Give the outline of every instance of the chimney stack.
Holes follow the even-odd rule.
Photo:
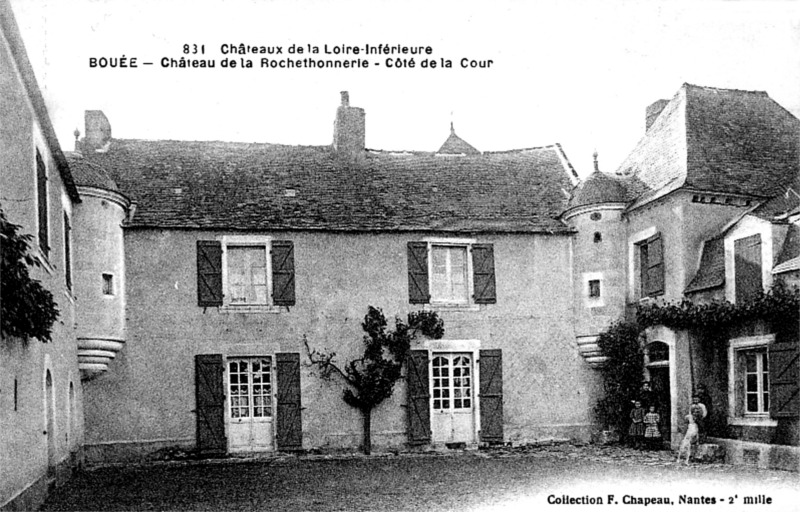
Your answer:
[[[341,156],[353,158],[359,156],[365,148],[365,114],[364,109],[356,107],[351,107],[349,103],[349,93],[346,91],[341,91],[341,105],[338,107],[334,124],[333,148]]]
[[[109,122],[104,113],[100,110],[85,110],[85,127],[84,148],[88,151],[94,151],[103,148],[111,140],[111,127]]]
[[[665,99],[655,101],[646,108],[646,132],[647,132],[663,110],[665,106],[669,103],[669,100]]]

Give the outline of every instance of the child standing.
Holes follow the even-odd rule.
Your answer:
[[[646,413],[639,400],[634,402],[634,408],[629,415],[632,422],[628,434],[631,442],[636,449],[641,449],[645,431],[644,418]]]
[[[707,415],[707,408],[702,402],[701,404],[699,395],[692,395],[692,403],[690,407],[690,413],[693,417],[694,421],[697,425],[698,433],[698,440],[700,444],[705,443],[705,419]]]
[[[643,422],[646,428],[644,435],[648,449],[658,449],[661,441],[660,422],[660,415],[656,413],[654,405],[650,405],[648,413],[644,417]]]

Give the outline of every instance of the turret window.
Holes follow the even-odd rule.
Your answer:
[[[602,272],[589,272],[582,275],[583,283],[583,296],[584,306],[588,308],[593,308],[605,306],[603,294],[603,284],[604,278]]]
[[[600,298],[601,294],[601,288],[599,278],[594,280],[590,280],[588,284],[589,284],[589,298],[595,299]]]
[[[595,232],[593,238],[594,243],[598,243],[602,242],[602,234],[599,232]]]
[[[110,296],[114,296],[114,290],[113,275],[105,273],[102,276],[102,289],[103,295]]]

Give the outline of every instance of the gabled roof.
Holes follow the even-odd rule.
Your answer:
[[[354,159],[341,158],[331,146],[297,146],[220,142],[158,141],[112,139],[104,152],[85,152],[84,159],[102,167],[125,195],[138,204],[130,227],[143,227],[243,230],[288,229],[354,231],[402,231],[568,233],[572,230],[556,218],[567,203],[562,190],[570,189],[570,167],[558,145],[503,152],[494,152],[450,158],[433,153],[366,151]]]
[[[637,177],[650,191],[644,194],[659,196],[662,189],[688,188],[692,190],[745,195],[767,198],[783,192],[800,171],[800,121],[768,96],[766,92],[722,89],[684,84],[677,93],[666,105],[645,135],[619,168],[618,173]],[[643,203],[638,200],[633,206]]]
[[[74,183],[68,164],[59,144],[33,70],[27,55],[12,9],[8,0],[0,0],[0,31],[7,41],[9,49],[18,69],[32,105],[37,120],[51,154],[55,161],[66,190],[71,199],[75,202],[80,202],[80,197]]]
[[[437,152],[439,154],[447,154],[456,155],[461,154],[470,155],[481,154],[478,150],[455,134],[452,122],[451,124],[449,136]]]

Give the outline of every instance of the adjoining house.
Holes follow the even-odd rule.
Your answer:
[[[305,365],[304,336],[313,347],[336,352],[342,361],[359,353],[363,333],[359,325],[369,305],[380,307],[389,317],[422,308],[438,311],[447,331],[443,340],[424,340],[414,347],[406,381],[373,414],[373,441],[377,447],[473,445],[483,442],[527,442],[547,437],[589,440],[599,380],[576,351],[573,323],[571,252],[574,230],[557,218],[578,178],[559,145],[498,152],[480,152],[452,132],[437,152],[384,151],[365,149],[365,113],[344,92],[335,117],[333,145],[317,146],[115,139],[102,112],[86,112],[86,133],[69,162],[79,178],[102,169],[108,192],[119,192],[131,200],[125,222],[118,228],[124,247],[124,279],[111,271],[125,301],[125,347],[102,374],[86,383],[87,457],[91,460],[129,459],[172,446],[227,453],[313,448],[357,448],[360,441],[360,415],[341,400],[341,384],[324,382]]]
[[[82,406],[83,396],[77,363],[75,325],[77,321],[75,286],[75,219],[81,200],[66,160],[58,143],[10,6],[6,0],[0,2],[0,158],[0,205],[10,223],[20,226],[23,232],[32,236],[30,255],[41,263],[41,267],[31,268],[31,276],[52,294],[60,313],[60,319],[53,325],[50,343],[43,343],[36,339],[24,340],[0,334],[0,508],[34,510],[42,503],[48,487],[67,478],[71,468],[80,463],[83,426]],[[2,300],[16,301],[12,293],[5,292]],[[0,239],[0,251],[5,241]]]
[[[578,230],[575,242],[576,333],[581,350],[592,364],[603,365],[604,357],[596,343],[597,336],[611,320],[623,317],[624,308],[644,304],[660,304],[688,299],[702,305],[714,300],[742,304],[767,292],[777,283],[798,284],[798,172],[800,168],[800,121],[763,92],[722,89],[684,84],[671,100],[659,100],[647,108],[645,135],[613,176],[596,172],[576,188],[563,218]],[[714,442],[724,446],[729,461],[798,470],[800,459],[798,325],[754,320],[728,324],[729,339],[707,339],[696,329],[676,329],[658,325],[648,329],[645,356],[646,375],[661,403],[667,437],[674,445],[678,442],[692,394],[700,394],[709,406],[709,434]]]

